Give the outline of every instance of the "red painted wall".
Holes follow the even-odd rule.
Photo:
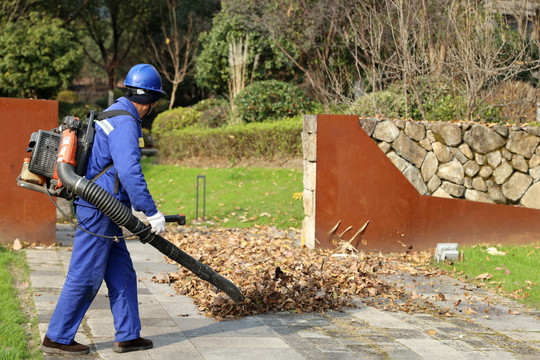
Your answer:
[[[341,234],[348,226],[354,227],[342,237],[347,241],[370,219],[369,224],[360,237],[354,240],[352,244],[359,249],[390,251],[400,251],[404,249],[401,243],[412,245],[414,250],[435,248],[438,242],[455,242],[461,244],[473,244],[482,242],[497,243],[528,243],[540,240],[540,210],[419,195],[417,191],[362,129],[357,116],[331,115],[318,115],[317,120],[317,142],[315,235],[320,247],[334,248],[328,233],[340,220],[342,221],[336,233]],[[368,243],[364,246],[361,239]]]
[[[12,243],[17,237],[21,242],[36,243],[47,245],[54,244],[56,240],[56,231],[55,227],[56,217],[55,207],[46,195],[17,186],[16,180],[20,173],[24,158],[30,156],[26,151],[31,133],[41,129],[48,130],[58,126],[58,101],[44,100],[39,100],[0,98],[0,112],[2,119],[0,125],[0,157],[2,161],[2,176],[0,176],[0,243]]]

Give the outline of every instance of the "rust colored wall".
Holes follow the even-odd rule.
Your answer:
[[[343,236],[343,240],[350,240],[366,221],[371,220],[361,238],[355,239],[352,245],[360,249],[388,251],[400,251],[404,249],[401,243],[412,245],[415,250],[430,249],[442,242],[455,242],[461,244],[473,244],[481,242],[498,243],[528,243],[540,240],[540,210],[419,195],[417,191],[362,129],[357,116],[331,115],[318,115],[317,120],[317,143],[315,237],[321,247],[333,247],[328,232],[341,220],[337,233],[341,233],[349,226],[354,227]],[[367,246],[362,245],[360,239],[367,241]]]
[[[50,201],[47,195],[21,188],[15,183],[22,167],[23,159],[30,156],[26,151],[31,133],[41,129],[50,130],[58,125],[58,101],[0,98],[0,111],[2,118],[0,136],[0,155],[3,167],[0,179],[0,242],[11,243],[17,238],[28,243],[54,244],[56,240],[56,233],[55,224],[56,220],[55,207]]]

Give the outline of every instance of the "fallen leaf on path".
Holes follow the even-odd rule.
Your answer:
[[[400,254],[391,256],[378,253],[356,252],[352,256],[336,257],[332,249],[310,249],[295,245],[289,234],[294,230],[301,239],[300,230],[294,229],[283,231],[270,227],[261,226],[256,228],[235,229],[184,227],[181,232],[166,234],[167,238],[182,250],[194,257],[234,283],[244,295],[244,301],[236,303],[215,287],[193,275],[190,271],[180,266],[176,274],[167,276],[178,293],[192,297],[200,312],[219,320],[270,312],[286,311],[295,313],[337,311],[347,307],[355,307],[358,300],[385,310],[418,311],[435,307],[417,294],[418,299],[411,299],[411,295],[401,288],[382,280],[382,276],[393,274],[402,274],[404,269],[417,274],[433,274],[436,270],[423,270],[416,264],[411,263]],[[415,261],[428,263],[432,256],[428,252],[414,255]],[[339,221],[331,231],[335,237]]]
[[[476,314],[477,314],[477,312],[473,310],[469,307],[466,307],[465,312],[467,315]]]
[[[159,283],[170,283],[170,279],[168,273],[166,272],[162,272],[158,274],[153,276],[151,280],[151,281]]]

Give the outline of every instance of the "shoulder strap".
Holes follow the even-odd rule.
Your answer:
[[[126,115],[131,117],[137,120],[131,113],[126,110],[122,110],[112,110],[100,112],[95,116],[94,120],[98,126],[99,126],[104,130],[107,135],[114,129],[110,123],[105,119],[109,118],[122,115]],[[106,172],[114,165],[112,161],[95,176],[93,178],[91,181],[94,182]],[[115,194],[118,192],[119,180],[117,173],[115,179],[115,188],[114,190]]]
[[[100,112],[95,116],[94,120],[97,125],[108,135],[114,130],[114,128],[107,119],[113,117],[117,116],[126,115],[131,117],[136,120],[137,120],[131,113],[126,110],[122,110],[112,110]]]
[[[122,110],[118,109],[120,110],[115,110],[103,111],[98,113],[95,118],[97,121],[113,117],[122,115],[126,115],[135,118],[129,111],[125,110]]]
[[[113,162],[112,161],[106,165],[102,170],[91,179],[92,182],[94,182],[106,172],[113,166]]]

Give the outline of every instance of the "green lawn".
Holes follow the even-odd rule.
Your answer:
[[[31,314],[29,319],[23,309],[33,309],[33,298],[27,294],[20,294],[15,284],[24,285],[28,285],[28,270],[25,257],[24,252],[15,252],[0,245],[0,360],[29,359],[41,359],[42,355],[36,348],[35,344],[39,344],[39,338],[37,326],[37,318]]]
[[[461,277],[470,282],[477,284],[482,284],[508,297],[519,301],[533,307],[540,308],[540,242],[523,246],[499,245],[488,245],[484,244],[460,248],[464,252],[463,261],[455,261],[451,264],[445,263],[433,264],[449,271],[451,276]],[[495,247],[497,251],[506,255],[490,255],[486,250],[491,247]]]
[[[143,159],[143,171],[150,191],[159,209],[166,214],[184,213],[189,223],[197,217],[197,175],[204,175],[206,180],[205,220],[217,225],[229,227],[251,227],[257,225],[267,225],[285,229],[290,227],[299,228],[304,217],[302,200],[294,198],[294,193],[303,193],[303,171],[296,169],[279,169],[246,167],[228,168],[192,168],[169,165],[152,165],[152,159]],[[203,179],[199,178],[198,218],[202,220],[203,210]]]

